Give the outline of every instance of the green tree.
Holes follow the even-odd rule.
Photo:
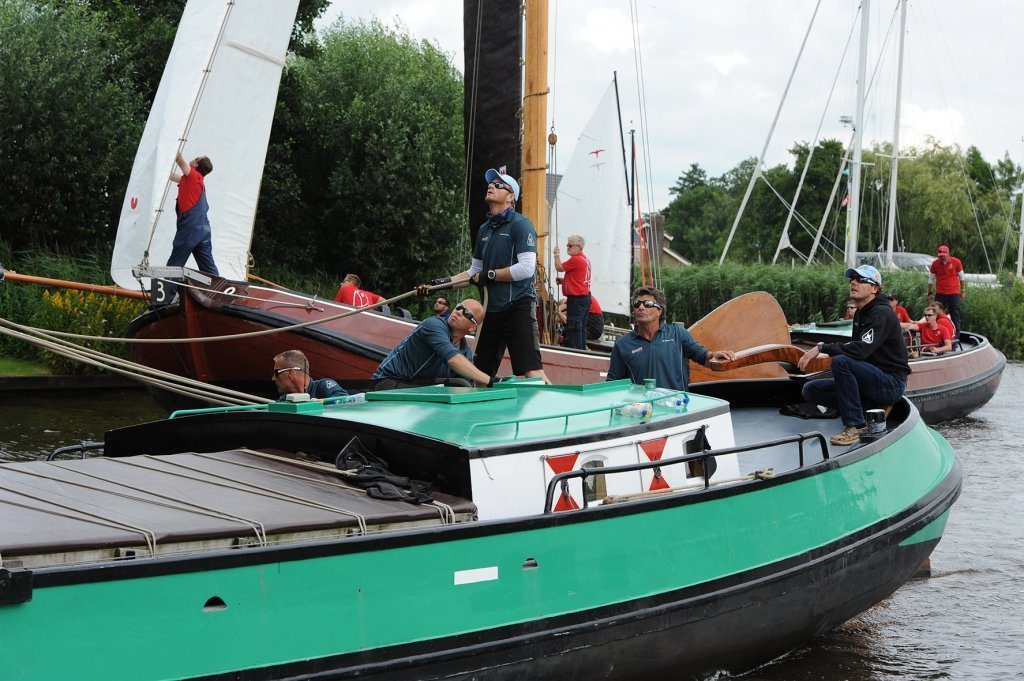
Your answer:
[[[1007,152],[1003,158],[996,162],[994,169],[996,185],[1005,192],[1011,192],[1020,189],[1023,181],[1024,183],[1024,172],[1019,164],[1014,163]]]
[[[466,227],[463,217],[463,185],[462,78],[439,47],[378,23],[346,24],[341,20],[324,33],[321,45],[312,57],[291,57],[285,71],[257,219],[254,251],[258,263],[265,260],[307,268],[318,263],[339,275],[356,271],[369,288],[392,294],[465,264],[456,255],[457,244]]]
[[[694,262],[709,262],[719,256],[734,210],[734,202],[723,189],[706,184],[702,184],[679,192],[675,198],[663,211],[666,232],[674,238],[673,249]]]
[[[978,190],[983,192],[991,190],[994,186],[995,180],[995,176],[992,166],[985,160],[980,151],[973,145],[967,149],[965,156],[965,166],[966,172],[973,182]]]
[[[688,170],[681,175],[677,180],[675,185],[669,189],[670,194],[679,194],[687,191],[708,184],[708,179],[706,171],[697,163],[693,163]]]
[[[108,31],[103,21],[78,3],[66,3],[60,7],[21,0],[0,0],[0,162],[5,170],[0,175],[0,195],[6,198],[0,221],[0,232],[16,248],[73,243],[79,248],[87,244],[111,241],[140,130],[140,99],[131,83],[132,64],[120,58],[121,42]]]
[[[134,1],[118,0],[48,0],[56,7],[84,4],[106,24],[122,46],[121,58],[132,64],[137,88],[146,103],[153,102],[187,0]],[[315,51],[316,45],[313,22],[329,5],[329,0],[300,0],[289,48],[290,51],[305,54]]]

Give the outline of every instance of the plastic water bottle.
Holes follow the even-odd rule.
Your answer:
[[[358,393],[356,394],[348,395],[343,403],[347,404],[354,404],[366,402],[365,393]]]
[[[679,410],[683,409],[688,405],[689,397],[687,394],[672,390],[662,388],[662,389],[647,390],[644,394],[644,399],[651,400],[656,404]]]
[[[644,403],[632,403],[615,409],[617,413],[623,416],[636,417],[645,419],[649,418],[652,412],[652,408],[650,404]]]

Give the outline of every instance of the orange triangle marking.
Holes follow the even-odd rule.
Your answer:
[[[552,471],[557,474],[567,472],[573,470],[580,453],[575,451],[575,453],[557,456],[548,457],[546,460],[547,464]]]
[[[650,461],[660,460],[667,442],[667,436],[661,438],[639,443],[640,447],[648,457]]]

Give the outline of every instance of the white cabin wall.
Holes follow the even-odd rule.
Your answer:
[[[707,425],[707,438],[713,449],[727,448],[735,445],[730,414],[726,413],[703,421],[625,437],[614,437],[573,447],[548,448],[502,456],[472,459],[470,465],[473,499],[477,506],[481,521],[535,515],[543,513],[547,485],[556,474],[548,460],[579,452],[579,456],[570,470],[575,470],[592,460],[602,461],[605,468],[650,461],[639,444],[668,436],[660,459],[677,458],[685,453],[686,443],[694,438],[702,425]],[[608,495],[632,494],[649,490],[654,476],[653,469],[605,476],[606,491]],[[704,478],[687,478],[685,464],[680,464],[661,469],[664,480],[671,487],[680,487]],[[738,463],[734,455],[718,457],[718,467],[711,482],[739,476]],[[583,488],[581,479],[572,479],[570,483],[570,494],[581,508],[583,503]]]

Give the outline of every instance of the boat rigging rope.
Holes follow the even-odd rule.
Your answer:
[[[152,281],[160,281],[174,284],[179,289],[185,288],[194,290],[211,295],[229,295],[233,298],[241,300],[250,300],[266,302],[266,298],[239,293],[233,290],[233,287],[225,290],[219,290],[162,277],[152,277]],[[322,310],[322,308],[315,308],[314,303],[317,302],[317,296],[307,298],[305,303],[283,302],[275,302],[274,307],[296,307],[306,309],[315,309]],[[287,290],[270,282],[266,282],[269,286]],[[248,278],[254,275],[247,275]]]
[[[213,478],[219,486],[258,496],[334,513],[351,518],[356,522],[360,534],[366,535],[368,531],[365,515],[358,512],[304,498],[300,496],[224,475],[163,457],[156,457],[149,454],[138,457],[111,459],[121,464],[135,466],[139,468],[155,471],[183,479],[209,483],[209,478]],[[248,465],[222,459],[221,461],[231,466],[242,467]],[[139,459],[155,463],[158,467],[153,467],[139,463]],[[263,531],[262,542],[267,543],[266,533],[262,523],[258,523]],[[167,470],[163,467],[182,469],[191,473],[185,473]]]
[[[153,531],[144,527],[114,520],[103,516],[97,513],[92,513],[80,508],[60,503],[51,499],[38,496],[0,485],[0,490],[44,504],[42,507],[18,502],[7,499],[0,502],[4,504],[83,522],[109,527],[142,535],[145,539],[147,546],[151,553],[156,554],[156,537]],[[64,511],[56,511],[48,507],[55,507]]]
[[[112,356],[62,339],[67,338],[105,342],[148,344],[198,343],[240,339],[273,334],[321,324],[370,310],[377,306],[399,301],[417,294],[417,289],[413,290],[387,300],[316,320],[263,331],[199,338],[138,339],[98,336],[52,331],[26,326],[0,317],[0,334],[21,340],[53,353],[171,392],[225,406],[238,406],[272,403],[270,399],[213,385]],[[446,285],[428,287],[428,294],[443,289]]]
[[[203,75],[191,107],[184,131],[179,139],[177,151],[180,153],[188,139],[191,127],[195,119],[196,113],[213,69],[213,64],[221,46],[235,1],[228,0],[218,33],[205,68],[203,70]],[[176,164],[176,160],[173,164],[164,185],[164,190],[159,203],[154,210],[154,215],[147,244],[140,267],[148,267],[150,250],[172,182],[170,178]]]
[[[34,345],[50,352],[172,392],[222,405],[247,405],[272,402],[265,398],[219,387],[131,362],[54,337],[47,331],[28,327],[0,318],[0,333]],[[108,340],[100,336],[99,340]]]
[[[64,332],[39,330],[16,324],[0,318],[0,326],[10,324],[27,331],[37,331],[61,338],[132,344],[202,343],[245,339],[285,332],[322,324],[372,310],[377,307],[390,304],[417,295],[417,289],[412,290],[389,299],[318,319],[266,330],[234,334],[193,338],[189,337],[160,339],[150,338],[128,338],[97,336]],[[447,285],[430,286],[428,293],[447,288]],[[220,294],[224,292],[211,292]]]

